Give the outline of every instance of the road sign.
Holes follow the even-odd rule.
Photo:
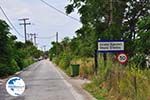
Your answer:
[[[124,51],[124,41],[122,40],[98,40],[98,51],[101,52],[119,52]]]
[[[125,64],[127,62],[128,58],[128,57],[125,53],[121,53],[117,55],[117,59],[121,64]]]

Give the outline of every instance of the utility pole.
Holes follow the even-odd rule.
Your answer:
[[[37,37],[37,34],[36,33],[32,34],[34,35],[34,41],[35,47],[37,45],[36,41]]]
[[[56,43],[58,43],[58,31],[56,34]]]
[[[45,51],[43,50],[43,46],[40,47],[41,51]]]
[[[45,53],[46,51],[46,45],[43,45],[44,51]]]
[[[30,33],[31,34],[27,34],[28,36],[28,40],[30,37],[30,41],[36,46],[37,45],[36,41],[37,37],[37,34],[35,32],[34,34]]]
[[[33,44],[35,44],[33,42],[33,38],[34,34],[30,33],[30,37],[32,37],[30,39]]]
[[[29,20],[29,18],[21,18],[23,19],[19,19],[19,21],[23,21],[24,22],[19,24],[24,26],[25,41],[26,44],[27,41],[27,27],[25,26],[30,25],[31,25],[31,23],[27,23],[27,20]]]
[[[56,34],[56,56],[58,56],[58,31]]]

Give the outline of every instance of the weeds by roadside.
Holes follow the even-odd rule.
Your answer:
[[[150,98],[150,75],[150,70],[148,69],[143,69],[137,68],[135,64],[130,64],[125,66],[121,65],[115,61],[109,60],[107,62],[107,66],[104,66],[104,63],[100,55],[99,60],[99,67],[98,74],[96,77],[93,73],[93,71],[94,63],[93,58],[81,58],[67,59],[68,63],[69,64],[65,65],[66,63],[61,63],[66,61],[66,58],[64,58],[62,57],[60,62],[58,64],[69,76],[70,74],[70,65],[68,65],[72,63],[75,64],[80,64],[80,77],[85,78],[91,79],[93,83],[85,84],[83,87],[89,92],[96,98],[99,100],[149,100]],[[58,61],[61,59],[57,59]],[[110,59],[112,58],[107,58]]]

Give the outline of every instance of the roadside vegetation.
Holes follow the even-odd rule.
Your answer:
[[[93,83],[87,84],[83,87],[99,100],[150,100],[150,71],[146,63],[147,58],[150,54],[150,4],[149,0],[114,0],[70,0],[70,4],[66,5],[66,13],[68,14],[72,13],[76,8],[81,17],[80,20],[82,24],[82,27],[76,31],[76,36],[71,39],[67,37],[60,42],[59,43],[55,42],[52,43],[52,47],[49,52],[50,59],[59,66],[66,72],[70,75],[70,64],[80,64],[80,77],[90,79]],[[129,58],[128,62],[124,65],[120,65],[115,58],[116,53],[109,53],[105,54],[101,53],[98,53],[98,72],[95,76],[95,61],[94,63],[95,50],[97,50],[97,40],[125,40],[125,52]]]
[[[18,71],[22,70],[23,69],[29,65],[34,62],[33,58],[38,58],[41,54],[42,52],[38,50],[37,49],[32,43],[28,41],[29,42],[24,43],[16,41],[16,36],[12,35],[9,30],[10,30],[10,29],[9,25],[5,22],[6,21],[0,20],[0,77],[6,77],[13,74]]]

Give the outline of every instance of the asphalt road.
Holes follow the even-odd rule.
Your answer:
[[[17,97],[13,97],[8,94],[5,89],[5,85],[0,85],[0,100],[83,100],[82,96],[75,91],[71,84],[68,83],[54,66],[52,63],[47,60],[43,60],[43,61],[38,62],[32,65],[27,69],[19,74],[18,76],[22,78],[25,82],[26,85],[26,89],[22,96]]]

